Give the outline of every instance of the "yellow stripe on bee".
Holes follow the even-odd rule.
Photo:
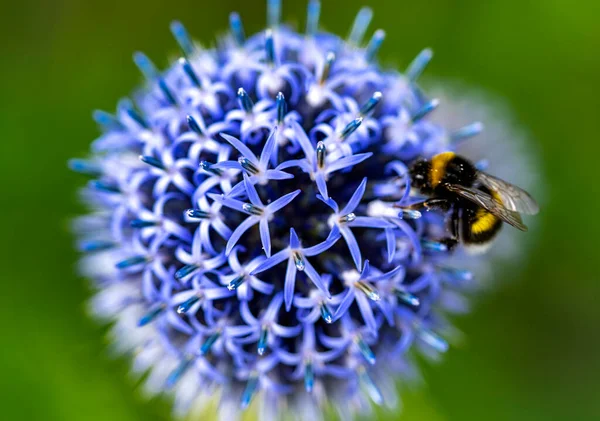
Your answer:
[[[430,181],[433,188],[437,187],[443,178],[446,172],[446,167],[449,161],[455,157],[455,154],[452,152],[444,152],[434,156],[431,160],[431,164]]]
[[[471,232],[476,235],[487,231],[491,229],[498,222],[499,218],[494,215],[490,212],[483,208],[478,208],[476,212],[475,219],[471,226]],[[494,191],[489,191],[493,199],[502,204],[502,200],[498,193]]]
[[[475,219],[471,226],[471,232],[476,235],[489,231],[497,222],[498,218],[494,215],[488,211],[483,208],[479,208],[476,212]]]

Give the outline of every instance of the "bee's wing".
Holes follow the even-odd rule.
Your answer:
[[[533,215],[539,213],[539,206],[533,198],[524,190],[503,180],[483,172],[478,172],[477,177],[480,182],[491,190],[497,193],[500,197],[504,206],[509,210],[525,214]]]
[[[447,184],[446,188],[464,198],[482,207],[505,222],[513,226],[522,231],[527,231],[527,227],[523,223],[519,214],[505,207],[491,196],[482,191],[453,184]]]

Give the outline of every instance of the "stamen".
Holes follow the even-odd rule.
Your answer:
[[[305,268],[305,264],[303,256],[299,253],[298,252],[294,252],[293,255],[294,262],[297,269],[297,270],[302,271],[304,271]]]
[[[378,91],[372,95],[372,96],[361,108],[359,112],[359,116],[361,117],[365,117],[370,115],[371,113],[379,103],[380,102],[382,97],[382,93]]]
[[[419,298],[412,294],[404,290],[398,289],[396,289],[395,291],[397,298],[406,304],[407,304],[411,306],[417,307],[421,304]]]
[[[314,371],[312,362],[308,361],[305,365],[304,381],[306,392],[311,393],[313,389],[314,383]]]
[[[154,221],[147,221],[140,219],[135,219],[130,222],[130,226],[133,228],[139,229],[149,227],[156,226],[158,222]]]
[[[448,250],[448,248],[446,244],[435,241],[423,239],[422,241],[421,239],[421,245],[425,250],[435,252],[444,252]]]
[[[327,151],[324,142],[320,141],[319,141],[316,148],[317,164],[318,169],[324,169],[326,161],[326,155]]]
[[[189,275],[199,269],[198,265],[191,264],[190,265],[186,265],[181,268],[175,272],[175,277],[178,281],[185,277]]]
[[[376,56],[382,44],[385,39],[385,30],[379,29],[374,33],[365,50],[365,58],[367,62],[372,62]]]
[[[115,247],[115,243],[111,241],[101,240],[85,240],[80,242],[78,247],[81,251],[86,252],[93,252],[107,250]]]
[[[328,78],[330,74],[331,68],[334,62],[336,57],[334,52],[332,51],[331,51],[327,53],[325,60],[324,66],[319,80],[319,84],[323,86],[324,83]]]
[[[149,125],[139,112],[130,106],[126,111],[126,112],[130,118],[140,125],[141,127],[145,129],[149,129],[150,127]]]
[[[423,118],[431,112],[436,109],[439,104],[439,100],[437,99],[432,99],[432,100],[423,105],[421,109],[416,112],[412,117],[412,119],[413,123],[417,122]]]
[[[172,105],[176,105],[176,100],[168,86],[167,86],[165,81],[161,78],[158,82],[158,85],[166,100]]]
[[[152,81],[158,76],[158,72],[155,66],[152,62],[144,53],[140,52],[135,52],[133,55],[133,59],[135,64],[143,75],[148,81]]]
[[[439,352],[446,352],[449,347],[447,342],[437,334],[432,331],[428,329],[421,329],[418,333],[421,340]]]
[[[120,130],[124,128],[122,123],[114,116],[111,114],[101,110],[95,110],[92,114],[94,121],[104,129],[109,130],[113,129],[116,130]]]
[[[250,175],[254,175],[259,173],[259,170],[251,161],[244,157],[239,157],[238,160],[243,169],[247,171]]]
[[[253,108],[254,104],[252,100],[250,98],[247,93],[243,88],[239,88],[237,93],[238,101],[240,108],[244,110],[248,114],[252,113]]]
[[[359,349],[362,355],[369,364],[374,365],[376,361],[376,358],[372,350],[368,344],[364,340],[360,334],[354,337],[354,341]]]
[[[222,170],[218,168],[214,168],[212,164],[206,161],[201,161],[199,165],[201,169],[205,171],[213,174],[219,176],[223,174],[223,170]]]
[[[208,212],[196,209],[188,209],[185,211],[186,215],[190,218],[201,219],[208,219],[210,218],[210,214]]]
[[[362,40],[372,18],[373,14],[372,9],[368,7],[363,7],[358,13],[355,19],[349,36],[348,37],[348,43],[358,47],[362,42]]]
[[[486,159],[482,159],[478,161],[475,164],[476,169],[480,171],[486,171],[489,165],[489,161]]]
[[[473,275],[470,271],[464,270],[448,267],[440,267],[439,269],[444,273],[455,280],[460,281],[469,281],[473,279]]]
[[[308,4],[307,12],[306,33],[307,36],[313,36],[317,33],[318,29],[320,14],[321,5],[319,0],[310,0]]]
[[[218,339],[220,336],[220,331],[217,331],[208,337],[204,343],[202,345],[200,349],[200,353],[201,355],[205,355],[209,352],[211,348]]]
[[[235,290],[236,289],[244,282],[245,278],[245,276],[241,275],[233,279],[227,286],[228,290],[231,291]]]
[[[238,13],[234,12],[231,13],[229,18],[230,24],[230,29],[235,42],[239,48],[244,45],[245,39],[245,35],[243,25],[240,17]]]
[[[93,176],[98,176],[102,175],[102,170],[100,166],[90,161],[81,159],[75,159],[68,160],[68,167],[73,171],[82,174]]]
[[[284,122],[285,115],[287,114],[287,105],[285,99],[285,98],[282,92],[279,92],[276,97],[277,111],[277,121],[279,126],[282,126]]]
[[[409,81],[414,82],[418,79],[432,58],[433,54],[431,49],[428,48],[421,51],[409,65],[405,73]]]
[[[171,31],[177,42],[182,50],[183,53],[186,57],[192,55],[194,52],[195,48],[191,39],[187,31],[181,22],[177,21],[173,21],[170,26]]]
[[[105,193],[110,193],[117,194],[121,193],[121,192],[120,188],[116,185],[107,183],[107,182],[102,181],[98,180],[93,180],[89,182],[90,187],[91,187],[97,190],[101,191]]]
[[[195,119],[195,118],[190,115],[189,115],[185,118],[187,119],[188,127],[193,131],[198,134],[198,135],[203,136],[205,135],[201,127]]]
[[[140,155],[139,158],[141,161],[156,168],[163,170],[165,170],[165,167],[161,160],[151,156],[146,156]]]
[[[258,384],[258,377],[256,373],[253,373],[249,378],[245,388],[242,395],[241,402],[241,408],[246,409],[249,405],[256,391]]]
[[[265,32],[265,47],[267,63],[272,66],[275,64],[275,50],[273,37],[273,33],[271,29],[267,29]]]
[[[354,132],[362,123],[363,119],[362,117],[358,117],[349,123],[348,124],[342,131],[339,135],[339,139],[344,140]]]
[[[260,337],[258,342],[257,351],[260,356],[264,355],[265,352],[267,347],[268,335],[268,329],[267,327],[263,327],[261,331]]]
[[[263,209],[257,206],[248,203],[244,203],[242,207],[244,211],[248,212],[249,214],[257,216],[261,216],[264,212]]]
[[[364,367],[360,367],[358,370],[359,377],[371,399],[378,405],[382,405],[384,400],[383,396],[378,388],[372,380]]]
[[[484,127],[481,122],[474,122],[457,130],[450,135],[452,141],[455,142],[469,138],[479,134],[483,131]]]
[[[142,327],[148,324],[153,321],[156,317],[162,313],[166,307],[165,305],[161,303],[148,311],[138,322],[138,327]]]
[[[184,58],[180,58],[179,63],[181,64],[185,74],[196,87],[201,88],[201,82],[193,68],[191,64],[188,60]]]
[[[360,290],[370,299],[374,301],[378,301],[380,300],[380,296],[377,290],[372,286],[368,283],[364,281],[357,281],[356,283],[355,281],[355,286]]]
[[[331,311],[328,306],[324,303],[322,303],[320,308],[321,316],[324,321],[330,325],[333,321],[333,315]]]
[[[165,385],[167,389],[172,388],[180,379],[190,367],[193,361],[189,356],[181,361],[179,365],[170,373],[166,380]]]
[[[195,304],[201,299],[198,295],[195,295],[189,298],[178,306],[176,312],[179,314],[184,314],[188,312],[193,306]]]
[[[281,19],[281,0],[268,0],[267,9],[267,20],[268,26],[272,28],[276,28],[279,24]]]
[[[346,223],[354,221],[356,219],[356,215],[354,213],[350,213],[348,214],[340,217],[339,220],[340,223]]]
[[[128,258],[117,263],[116,266],[117,269],[124,269],[145,263],[149,261],[148,257],[144,256],[135,256]]]
[[[398,217],[402,219],[417,219],[421,218],[422,214],[420,211],[411,209],[400,209],[399,212]]]

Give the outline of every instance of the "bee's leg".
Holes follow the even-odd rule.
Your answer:
[[[407,206],[396,206],[399,208],[405,210],[419,210],[423,209],[428,210],[434,210],[438,209],[444,211],[442,212],[447,212],[452,207],[452,203],[446,199],[440,198],[431,198],[424,201],[415,203]]]
[[[454,207],[454,208],[447,222],[448,226],[448,229],[450,233],[450,237],[441,240],[440,242],[446,245],[448,250],[452,250],[460,241],[460,217],[461,219],[460,210],[458,207]]]
[[[446,229],[449,235],[445,237],[430,240],[426,243],[432,250],[439,251],[452,251],[457,246],[460,241],[459,237],[460,233],[460,209],[454,207],[451,214],[446,217],[445,221],[446,225]]]
[[[451,238],[459,242],[460,232],[460,209],[457,207],[455,207],[448,221],[448,228],[450,232]]]

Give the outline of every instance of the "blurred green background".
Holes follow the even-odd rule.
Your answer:
[[[598,154],[600,150],[600,6],[597,0],[403,1],[370,1],[375,13],[374,26],[385,28],[388,36],[381,53],[385,60],[403,67],[423,47],[432,46],[437,54],[427,75],[462,80],[504,97],[539,148],[548,198],[541,214],[538,244],[518,277],[509,266],[496,269],[509,282],[479,300],[473,314],[456,322],[468,339],[462,347],[452,349],[442,365],[424,367],[427,387],[404,394],[404,420],[599,420],[600,416],[600,279],[598,273],[599,203]],[[229,10],[240,11],[248,32],[262,28],[265,12],[264,1],[135,1],[21,0],[0,5],[0,108],[0,156],[2,241],[0,247],[2,259],[0,305],[0,415],[5,420],[53,421],[112,420],[169,420],[168,404],[162,399],[144,402],[127,376],[127,362],[108,358],[102,329],[86,318],[83,304],[89,293],[86,282],[73,273],[77,258],[67,226],[70,217],[83,211],[74,194],[82,179],[66,171],[67,158],[84,155],[97,130],[89,115],[94,108],[109,109],[141,79],[131,61],[131,52],[141,48],[163,66],[176,50],[167,25],[173,18],[181,19],[198,40],[209,41],[226,27]],[[325,0],[321,22],[328,29],[345,35],[362,0]],[[304,24],[305,2],[284,1],[284,16]],[[398,419],[400,414],[381,414],[387,419]]]

